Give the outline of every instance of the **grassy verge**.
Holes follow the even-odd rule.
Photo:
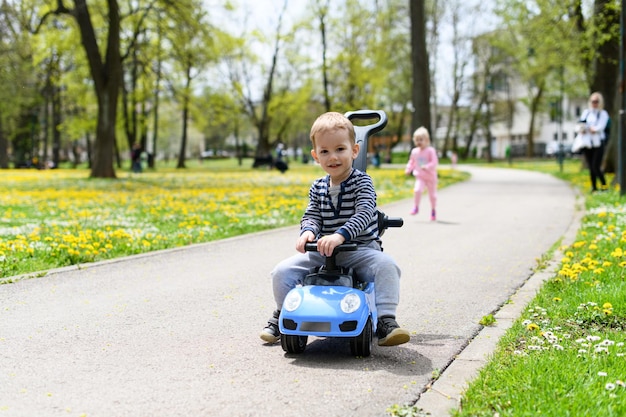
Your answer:
[[[584,195],[586,212],[575,241],[559,250],[566,255],[561,259],[555,276],[546,283],[513,326],[500,341],[496,352],[464,394],[461,408],[452,412],[454,416],[626,416],[626,259],[626,213],[624,201],[616,190],[602,193],[589,194],[588,172],[580,170],[580,162],[568,162],[560,173],[553,160],[551,164],[514,164],[513,168],[528,168],[553,173],[579,187]]]
[[[324,173],[319,167],[294,163],[284,175],[275,170],[249,168],[250,162],[240,167],[234,159],[191,163],[189,169],[181,170],[166,167],[138,174],[119,171],[117,180],[89,179],[87,169],[64,169],[43,171],[29,170],[0,170],[0,283],[10,283],[22,275],[64,266],[80,264],[226,238],[247,233],[297,224],[307,203],[308,190],[312,181]],[[372,169],[368,171],[374,180],[380,205],[411,197],[413,180],[397,169]],[[468,174],[450,170],[440,170],[441,187],[466,179]]]

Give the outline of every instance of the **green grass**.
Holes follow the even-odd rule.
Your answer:
[[[463,395],[461,407],[453,412],[453,416],[626,416],[626,307],[626,212],[623,200],[616,189],[605,193],[588,194],[589,185],[588,172],[581,169],[580,161],[567,161],[562,173],[555,161],[548,162],[515,163],[513,168],[526,168],[550,173],[567,180],[580,189],[584,196],[586,212],[575,242],[560,249],[563,254],[557,273],[547,282],[512,327],[500,341],[495,353]]]

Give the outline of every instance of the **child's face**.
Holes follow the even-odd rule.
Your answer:
[[[331,177],[331,182],[336,185],[348,178],[352,167],[352,162],[358,156],[359,150],[359,145],[351,142],[348,132],[341,129],[327,130],[319,133],[315,139],[316,144],[314,149],[310,151],[312,156]]]
[[[419,147],[423,147],[428,145],[428,140],[423,136],[415,136],[413,140],[414,140],[414,142],[415,146]]]

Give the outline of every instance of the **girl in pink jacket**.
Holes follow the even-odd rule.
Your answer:
[[[407,175],[412,174],[416,179],[414,187],[414,206],[410,214],[414,215],[418,213],[421,197],[425,188],[427,189],[430,201],[431,209],[431,220],[435,222],[436,218],[437,184],[438,177],[437,173],[438,159],[436,151],[430,144],[430,137],[426,128],[420,127],[413,133],[413,141],[416,147],[412,149],[405,171]]]

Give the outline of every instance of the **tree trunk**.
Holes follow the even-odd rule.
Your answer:
[[[582,52],[582,62],[588,76],[589,94],[598,91],[602,93],[604,100],[604,107],[612,118],[613,126],[617,127],[620,91],[619,80],[620,44],[620,35],[596,37],[592,52],[585,48]],[[621,8],[615,6],[611,0],[594,0],[592,19],[600,34],[616,33],[613,29],[620,27]],[[604,168],[606,172],[617,172],[617,129],[613,127],[604,157]],[[578,34],[584,34],[587,30],[587,25],[583,13],[582,2],[578,0],[570,9],[570,16],[576,23]]]
[[[273,87],[274,77],[276,73],[280,47],[282,19],[287,6],[287,1],[285,1],[281,12],[279,18],[276,30],[276,39],[272,59],[272,63],[268,73],[262,101],[260,108],[261,117],[256,117],[256,107],[254,102],[250,96],[247,101],[248,113],[251,117],[258,131],[259,135],[257,149],[255,155],[256,159],[263,159],[271,156],[270,133],[270,127],[271,121],[269,115],[269,108],[273,95]]]
[[[117,103],[122,76],[120,49],[120,18],[117,0],[107,0],[108,8],[108,26],[107,42],[104,60],[102,58],[96,35],[94,30],[86,0],[74,0],[75,8],[71,10],[66,9],[61,1],[59,0],[57,13],[71,14],[75,18],[80,30],[82,44],[86,53],[98,103],[96,135],[93,151],[90,177],[98,178],[115,178],[114,159],[114,147],[116,140]]]
[[[43,134],[43,152],[42,156],[43,162],[38,159],[39,154],[36,144],[33,144],[34,154],[33,156],[38,158],[37,165],[41,166],[41,163],[47,161],[49,157],[48,153],[50,132],[51,120],[51,111],[53,99],[52,100],[53,92],[53,88],[51,82],[49,77],[46,83],[44,103],[42,119],[43,127],[42,126]]]
[[[481,93],[479,102],[472,113],[471,116],[469,133],[466,142],[466,147],[461,157],[464,161],[470,156],[472,143],[473,141],[474,135],[478,127],[481,118],[483,105],[487,102],[487,89],[483,89]]]
[[[527,149],[526,153],[527,157],[533,157],[534,151],[534,136],[536,115],[537,115],[539,105],[541,102],[544,90],[543,85],[543,81],[538,88],[537,94],[532,98],[531,107],[531,116],[529,130],[528,134]]]
[[[157,152],[158,135],[159,127],[159,112],[161,71],[162,60],[160,51],[157,58],[157,65],[155,77],[154,103],[153,114],[153,121],[152,144],[148,158],[148,168],[155,169],[155,160]],[[161,29],[159,24],[158,33],[159,45],[161,45]]]
[[[454,97],[449,110],[448,120],[448,124],[445,135],[444,139],[443,148],[441,151],[443,156],[445,157],[450,147],[450,141],[451,133],[454,127],[456,129],[455,123],[457,116],[456,116],[458,109],[458,100],[460,96],[459,92],[455,89]]]
[[[430,81],[428,52],[426,46],[426,21],[424,1],[410,1],[411,39],[412,50],[411,52],[413,81],[412,92],[412,99],[414,110],[412,122],[411,132],[415,131],[418,127],[423,126],[432,134],[431,129],[430,101]]]
[[[154,97],[153,121],[152,144],[149,155],[148,160],[148,167],[154,170],[155,166],[155,160],[157,151],[158,135],[159,101],[160,92],[159,94],[160,72],[160,59],[159,61],[157,75],[156,87]]]
[[[61,90],[57,85],[52,90],[52,160],[54,168],[58,168],[60,161],[61,137],[61,133],[60,129],[62,122],[62,113]],[[43,163],[47,163],[48,158],[44,158]]]
[[[0,169],[9,169],[8,146],[8,141],[6,136],[4,132],[2,121],[2,115],[0,115]]]
[[[183,94],[183,99],[182,130],[181,143],[177,166],[176,168],[186,168],[185,164],[186,154],[187,137],[189,112],[189,103],[190,99],[189,96],[191,93],[191,82],[192,78],[191,73],[192,63],[188,63],[186,71],[186,83]]]
[[[116,113],[117,107],[117,92],[108,91],[112,88],[109,86],[107,90],[98,94],[98,115],[96,132],[96,136],[93,147],[93,159],[91,173],[91,178],[116,178],[114,166],[114,147],[116,135],[115,128],[115,117],[110,113]]]
[[[619,112],[616,111],[619,95],[619,69],[620,41],[618,37],[609,37],[608,39],[598,44],[598,53],[594,55],[595,59],[595,70],[592,81],[591,92],[598,91],[602,93],[604,100],[604,108],[609,114],[611,118],[613,127],[610,131],[617,133],[618,119]],[[619,8],[611,6],[611,0],[596,0],[594,7],[594,18],[602,22],[607,27],[620,27],[620,13]],[[604,171],[613,173],[617,173],[617,156],[618,158],[617,134],[611,134],[608,139],[608,145],[604,157]]]
[[[321,7],[318,13],[319,20],[320,24],[320,30],[322,45],[322,71],[323,81],[324,101],[326,113],[331,110],[331,102],[329,88],[330,83],[328,77],[327,54],[327,39],[325,19],[327,15],[328,9],[328,0],[325,6]]]
[[[126,136],[128,144],[129,150],[132,150],[135,141],[133,138],[133,133],[131,127],[131,123],[129,115],[129,93],[125,83],[122,83],[121,88],[121,92],[122,96],[121,100],[122,108],[122,114],[124,129]]]
[[[186,156],[185,157],[186,151],[187,138],[188,122],[188,114],[189,112],[188,107],[187,98],[185,98],[185,102],[183,110],[183,121],[181,143],[180,150],[177,164],[176,168],[186,168],[185,162]]]

